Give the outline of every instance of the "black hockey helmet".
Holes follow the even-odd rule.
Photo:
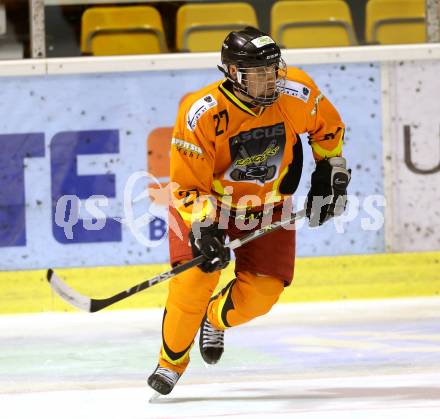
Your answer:
[[[278,64],[281,58],[281,51],[277,44],[265,33],[253,27],[247,27],[240,31],[236,31],[229,33],[223,43],[222,47],[221,56],[222,64],[227,65],[233,64],[239,67],[252,67],[269,66],[273,64]]]
[[[244,30],[230,32],[223,43],[221,54],[222,67],[218,67],[233,84],[235,88],[247,97],[252,105],[267,106],[271,104],[277,100],[279,96],[279,90],[280,84],[284,84],[285,79],[286,67],[284,61],[282,60],[280,48],[272,39],[269,35],[253,27],[246,27]],[[254,95],[251,91],[253,90],[248,81],[253,77],[249,77],[253,70],[259,67],[273,68],[276,75],[266,79],[266,88],[263,94]],[[238,72],[237,77],[233,77],[230,73],[229,65],[236,65]],[[271,86],[276,78],[276,87]]]

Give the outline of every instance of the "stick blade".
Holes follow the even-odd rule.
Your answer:
[[[47,272],[47,279],[53,291],[65,301],[71,305],[79,309],[87,312],[91,312],[91,299],[82,295],[65,284],[51,268]]]

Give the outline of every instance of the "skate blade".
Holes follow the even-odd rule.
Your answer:
[[[149,401],[149,403],[153,403],[158,400],[161,395],[159,392],[155,391],[154,392],[150,398]]]
[[[208,369],[212,369],[216,367],[216,364],[210,364],[204,361],[203,362],[204,366]]]

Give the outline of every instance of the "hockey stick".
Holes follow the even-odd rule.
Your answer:
[[[97,312],[115,303],[173,277],[185,271],[202,263],[204,260],[204,256],[199,256],[168,271],[154,277],[130,288],[105,299],[95,299],[82,295],[70,287],[50,268],[47,272],[47,279],[54,292],[71,305],[87,312]],[[278,221],[257,230],[241,238],[235,239],[226,245],[231,249],[235,249],[249,242],[295,222],[305,217],[305,209],[296,213],[293,213],[289,219]]]

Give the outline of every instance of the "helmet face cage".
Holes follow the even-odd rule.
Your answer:
[[[279,98],[281,89],[284,86],[286,77],[286,65],[281,56],[280,48],[270,36],[256,28],[251,27],[247,27],[242,30],[229,33],[223,43],[221,53],[222,67],[218,67],[232,83],[236,92],[240,93],[251,106],[269,106]],[[231,69],[232,65],[236,69]]]
[[[286,78],[286,64],[281,57],[278,63],[266,66],[248,67],[237,65],[237,70],[236,77],[232,77],[229,70],[229,66],[225,65],[228,79],[231,80],[236,90],[237,90],[248,99],[247,101],[254,106],[270,106],[279,98],[281,89],[284,87]]]

